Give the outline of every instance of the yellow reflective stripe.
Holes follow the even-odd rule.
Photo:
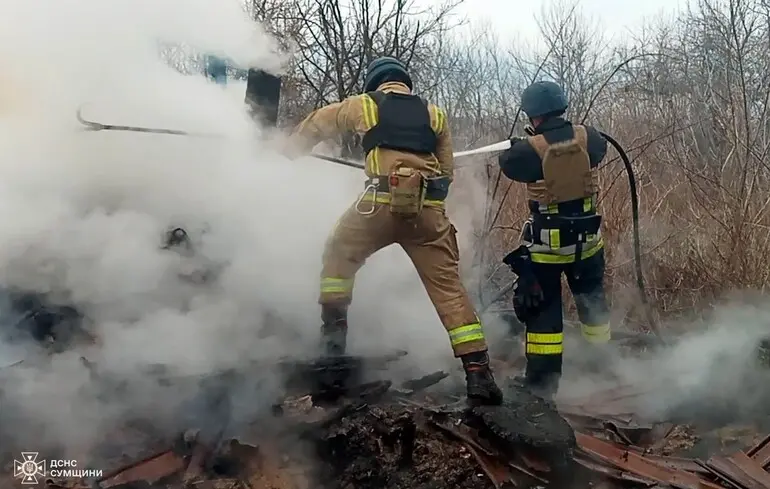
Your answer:
[[[558,204],[549,204],[546,209],[546,213],[550,214],[554,214],[558,213]]]
[[[329,277],[321,278],[321,293],[346,293],[352,291],[354,279],[349,279]]]
[[[372,175],[380,175],[379,159],[380,147],[376,147],[370,152],[371,160]]]
[[[448,330],[450,340],[452,347],[465,343],[475,341],[482,341],[485,339],[482,326],[479,322],[458,327]]]
[[[427,198],[424,202],[424,205],[428,206],[439,207],[443,207],[444,205],[444,201],[442,200],[427,200]]]
[[[365,94],[361,97],[364,123],[364,130],[367,131],[376,125],[378,117],[376,104],[372,98],[369,95]],[[378,152],[378,148],[376,148],[370,152],[366,159],[369,173],[373,175],[379,175]]]
[[[387,204],[390,202],[390,198],[389,194],[381,193],[377,193],[375,198],[371,192],[367,192],[360,201],[365,202],[374,202],[382,204]]]
[[[563,344],[557,344],[553,345],[549,344],[537,344],[527,343],[526,348],[526,353],[530,354],[543,355],[559,355],[563,353]]]
[[[584,199],[583,207],[583,211],[585,212],[589,212],[593,210],[594,206],[593,201],[594,197],[592,196]]]
[[[380,204],[390,204],[390,194],[381,192],[376,193],[376,198],[373,198],[373,193],[370,191],[365,194],[361,200],[361,202],[371,202],[373,201]],[[427,199],[423,201],[425,206],[438,207],[442,207],[445,205],[445,201],[441,200],[431,200]]]
[[[553,249],[557,249],[561,248],[560,239],[560,229],[549,229],[549,246]]]
[[[557,355],[563,353],[563,333],[532,333],[528,332],[526,335],[526,353],[542,355]]]
[[[362,104],[364,124],[364,130],[368,131],[370,129],[376,124],[377,120],[377,115],[376,104],[372,98],[367,94],[362,95]]]
[[[609,342],[611,338],[611,330],[609,324],[595,325],[591,325],[581,324],[581,331],[582,335],[588,342],[596,344],[601,344]]]
[[[434,133],[438,134],[444,129],[446,117],[444,112],[436,106],[431,104],[430,107],[432,126]]]
[[[534,263],[555,264],[564,264],[573,263],[575,260],[575,254],[563,255],[551,254],[547,253],[531,252],[531,258]],[[604,247],[603,239],[600,239],[597,244],[590,248],[581,250],[581,260],[587,259],[597,254]]]
[[[563,342],[564,333],[527,333],[526,337],[527,341],[532,343],[551,344],[558,344]]]

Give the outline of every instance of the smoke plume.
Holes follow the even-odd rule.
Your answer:
[[[160,389],[147,375],[158,363],[177,376],[204,375],[230,368],[245,369],[260,361],[269,366],[254,370],[256,379],[237,393],[243,415],[253,415],[268,407],[279,385],[270,363],[283,356],[306,357],[316,344],[320,322],[317,300],[321,253],[325,239],[340,214],[355,200],[364,175],[311,158],[290,161],[271,150],[245,112],[242,98],[209,82],[202,76],[185,75],[168,66],[159,54],[162,47],[176,44],[229,57],[241,66],[274,70],[284,61],[275,55],[275,43],[241,11],[239,3],[214,0],[121,1],[69,0],[34,5],[26,0],[2,0],[0,27],[0,284],[3,288],[42,292],[58,303],[75,305],[85,316],[98,345],[63,353],[46,363],[28,362],[5,373],[4,396],[14,400],[0,411],[2,431],[24,442],[36,425],[44,441],[75,449],[90,446],[126,414],[150,413],[159,421],[174,419],[179,399],[175,389]],[[357,277],[356,299],[351,312],[351,350],[355,351],[407,348],[419,362],[453,365],[447,337],[407,257],[395,246],[376,255]],[[117,132],[86,132],[73,117],[82,104],[84,117],[109,123],[171,128],[219,134],[225,137],[185,137]],[[199,249],[197,257],[187,257],[160,249],[162,234],[170,226],[185,226]],[[218,281],[208,286],[193,285],[179,278],[214,263],[221,269]],[[2,345],[0,363],[6,365],[36,353],[32,345]],[[98,383],[79,357],[84,356],[124,384],[120,387]]]

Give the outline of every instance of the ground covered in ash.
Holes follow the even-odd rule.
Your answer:
[[[436,489],[466,487],[485,489],[498,487],[489,476],[490,469],[510,478],[511,467],[489,461],[492,454],[513,453],[522,442],[561,468],[570,458],[576,441],[572,430],[551,405],[523,391],[517,393],[509,387],[506,405],[496,408],[471,408],[463,402],[453,402],[434,393],[431,398],[423,394],[409,395],[402,389],[392,389],[389,381],[374,381],[351,391],[334,402],[314,403],[312,394],[287,398],[275,408],[271,418],[258,420],[235,438],[210,436],[220,430],[211,426],[193,427],[173,437],[161,437],[150,420],[134,420],[122,429],[107,434],[86,458],[106,472],[100,481],[49,481],[49,487],[139,489],[204,488],[215,489]],[[15,480],[0,481],[0,487],[24,487]],[[12,472],[12,453],[7,452],[2,463]],[[426,383],[439,381],[444,376],[435,376]]]
[[[361,410],[341,420],[319,433],[316,444],[319,457],[326,465],[319,470],[319,483],[325,488],[353,489],[398,488],[432,489],[461,487],[488,488],[494,487],[482,472],[466,447],[448,440],[446,435],[429,425],[427,420],[402,406],[392,405]]]
[[[247,423],[233,421],[233,393],[256,389],[246,386],[253,372],[225,372],[199,377],[177,377],[161,368],[148,373],[166,393],[179,391],[180,405],[173,410],[173,429],[167,417],[127,414],[124,425],[106,430],[94,446],[44,447],[45,425],[18,438],[0,440],[0,489],[32,487],[13,476],[18,453],[33,446],[50,458],[77,458],[81,468],[101,468],[105,474],[95,480],[40,480],[38,487],[87,489],[419,489],[541,487],[575,489],[601,483],[608,487],[673,487],[770,489],[770,471],[765,485],[742,485],[735,481],[770,470],[770,437],[762,438],[763,426],[705,432],[682,423],[644,420],[628,409],[650,393],[626,386],[615,386],[585,399],[556,404],[534,396],[513,378],[497,375],[506,397],[503,406],[468,406],[455,389],[440,382],[448,376],[441,371],[394,386],[390,380],[375,380],[367,374],[398,360],[402,352],[375,358],[346,357],[332,361],[289,362],[278,366],[285,371],[286,390],[270,409],[255,418],[253,410]],[[133,396],[132,386],[85,361],[89,374],[113,395]],[[745,474],[727,476],[713,467],[726,467],[716,454],[730,440],[742,455],[731,463],[744,464]],[[20,424],[29,417],[11,399],[0,397],[0,409],[17,412]],[[6,384],[14,379],[9,368],[4,376]],[[748,456],[755,465],[746,469]],[[0,426],[0,432],[14,427]]]

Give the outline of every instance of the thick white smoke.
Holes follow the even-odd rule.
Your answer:
[[[561,385],[560,398],[567,402],[589,403],[600,410],[634,413],[640,421],[716,422],[718,426],[736,422],[749,423],[766,418],[766,405],[770,392],[767,388],[770,373],[760,355],[760,343],[770,335],[770,314],[764,301],[749,301],[742,295],[720,305],[710,317],[697,321],[670,322],[664,331],[669,342],[667,346],[649,351],[631,351],[614,346],[594,351],[576,335],[568,335],[566,347],[565,375]],[[582,370],[587,358],[594,363],[591,371]],[[602,399],[608,399],[609,405],[603,404]]]
[[[162,62],[158,46],[176,42],[228,56],[242,64],[274,69],[282,65],[269,38],[243,14],[237,1],[209,0],[60,0],[42,3],[25,0],[0,0],[0,286],[48,292],[55,299],[72,303],[85,312],[99,344],[56,357],[48,367],[19,367],[3,385],[0,434],[17,438],[16,442],[59,443],[73,450],[88,449],[128,413],[150,413],[158,421],[178,416],[174,389],[160,389],[145,373],[151,364],[165,364],[177,374],[199,375],[230,367],[246,370],[256,360],[268,365],[255,371],[255,383],[239,389],[237,410],[245,417],[261,411],[274,399],[276,375],[273,360],[285,355],[303,357],[312,353],[320,324],[317,298],[321,253],[328,231],[361,189],[362,173],[310,158],[290,161],[272,151],[245,114],[241,93],[227,92],[198,76],[184,76]],[[351,317],[351,351],[381,352],[400,347],[411,352],[408,365],[424,372],[454,366],[446,335],[407,257],[397,246],[375,255],[358,275]],[[677,386],[643,407],[657,412],[685,390],[694,398],[709,392],[716,354],[736,341],[732,359],[747,355],[737,350],[748,340],[722,334],[704,335],[698,341],[655,360],[609,366],[632,384],[659,374],[677,376]],[[192,286],[177,276],[202,264],[159,249],[162,233],[170,224],[188,227],[206,258],[225,265],[219,280],[211,287]],[[223,134],[224,139],[83,131],[73,116],[82,103],[85,116],[109,123],[166,127]],[[480,202],[465,195],[451,204],[464,248]],[[80,361],[81,354],[130,384],[126,389],[96,383]],[[32,353],[23,346],[0,344],[0,365],[10,364]],[[750,318],[719,320],[730,329],[766,325],[762,311]],[[736,360],[721,375],[723,387],[740,377],[744,364]],[[587,385],[565,383],[565,390],[587,391],[596,386],[587,378]]]
[[[237,1],[207,0],[122,1],[68,0],[33,4],[25,0],[0,0],[0,212],[0,286],[51,293],[51,297],[74,304],[87,314],[100,345],[59,356],[50,370],[16,368],[15,381],[4,388],[24,414],[21,421],[0,417],[0,423],[17,428],[33,420],[44,424],[48,440],[71,445],[89,445],[126,411],[151,408],[157,417],[165,416],[163,395],[142,383],[148,364],[163,363],[180,373],[195,375],[286,355],[306,356],[316,344],[320,319],[316,303],[322,246],[336,219],[355,198],[364,176],[358,172],[309,158],[290,161],[270,150],[244,112],[242,99],[198,76],[185,76],[167,66],[159,56],[159,45],[181,42],[200,50],[226,55],[243,65],[276,69],[282,61],[273,54],[273,42],[243,14]],[[372,259],[358,277],[350,343],[353,350],[407,348],[413,356],[453,366],[447,337],[406,256],[396,246]],[[159,248],[162,233],[170,224],[188,227],[206,258],[226,265],[217,284],[207,288],[186,284],[177,275],[199,264]],[[226,138],[200,138],[112,132],[84,132],[73,116],[82,103],[84,116],[109,123],[165,127],[223,134]],[[134,383],[130,394],[96,393],[90,377],[78,358],[81,354]],[[271,401],[269,392],[253,391],[246,403],[256,412]],[[7,365],[29,353],[3,345],[0,362]],[[267,315],[275,320],[270,335],[265,329]],[[276,377],[267,367],[264,378]]]

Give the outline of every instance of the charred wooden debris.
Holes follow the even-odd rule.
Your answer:
[[[222,426],[192,426],[171,440],[148,436],[142,449],[147,456],[128,461],[124,453],[112,458],[102,477],[96,480],[60,481],[47,479],[42,487],[76,489],[382,489],[411,488],[416,489],[544,487],[548,488],[629,487],[770,489],[770,435],[743,451],[701,459],[670,455],[669,441],[677,436],[678,427],[670,423],[643,424],[627,407],[627,400],[645,394],[618,387],[588,400],[575,399],[554,404],[532,395],[513,379],[506,381],[506,403],[498,407],[468,407],[461,399],[434,387],[448,375],[442,371],[397,385],[387,380],[364,381],[362,370],[386,365],[401,355],[397,354],[375,359],[348,357],[332,362],[286,363],[288,396],[274,404],[270,419],[260,419],[238,436],[225,436],[227,404],[208,390],[210,404],[222,412]],[[109,443],[120,453],[121,435],[116,432]],[[100,464],[105,462],[105,453],[99,453]],[[24,487],[9,479],[9,486]]]

